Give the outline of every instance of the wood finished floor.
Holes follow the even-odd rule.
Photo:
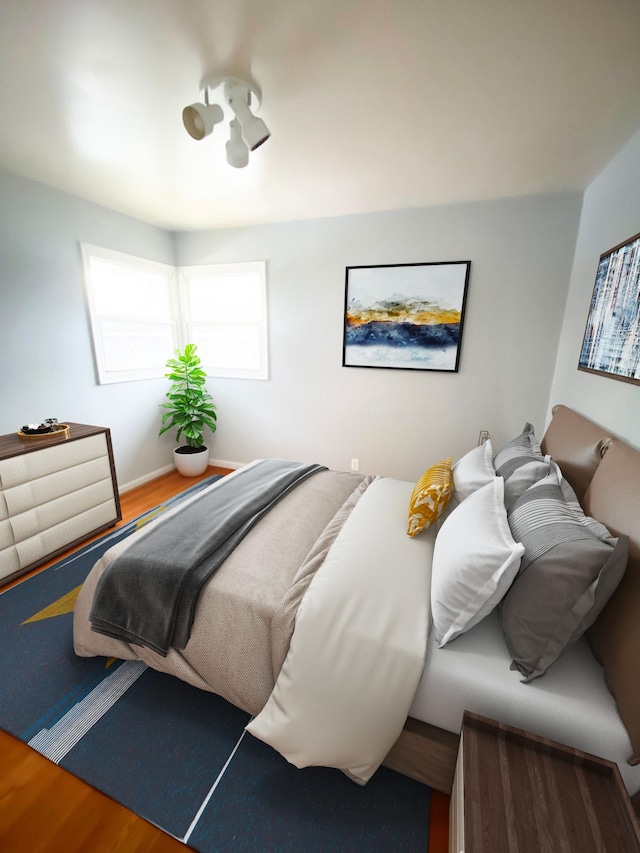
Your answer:
[[[0,730],[0,850],[51,853],[133,853],[170,853],[192,849],[162,832],[90,786],[58,767],[21,742]],[[215,474],[226,475],[230,470],[210,466],[202,476],[186,478],[173,471],[121,495],[122,520],[114,527],[119,527],[199,481]],[[428,853],[446,853],[448,846],[448,821],[449,797],[432,790]],[[4,586],[3,591],[44,570],[105,533],[101,533]]]

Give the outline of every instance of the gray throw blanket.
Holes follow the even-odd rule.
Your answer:
[[[131,643],[148,647],[165,657],[170,647],[184,649],[189,639],[197,599],[202,586],[261,517],[293,488],[313,474],[327,469],[323,466],[270,459],[260,462],[222,481],[143,535],[110,564],[97,585],[90,614],[92,630]]]

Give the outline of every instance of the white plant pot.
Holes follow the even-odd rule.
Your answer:
[[[177,448],[173,450],[174,459],[174,463],[178,471],[182,476],[189,477],[198,476],[205,472],[209,464],[209,451],[206,445],[204,449],[196,453],[179,453]]]

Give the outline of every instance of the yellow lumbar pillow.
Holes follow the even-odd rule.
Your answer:
[[[453,492],[454,484],[452,470],[452,457],[448,457],[430,468],[424,473],[415,486],[410,501],[407,534],[412,537],[429,527],[437,520],[446,506]]]

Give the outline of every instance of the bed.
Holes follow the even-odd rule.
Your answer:
[[[137,660],[219,694],[254,716],[247,728],[298,766],[317,764],[337,767],[364,784],[381,762],[445,792],[450,792],[463,710],[467,709],[616,761],[637,808],[640,786],[640,691],[637,678],[640,660],[640,453],[567,407],[557,406],[540,445],[529,426],[494,457],[490,444],[473,449],[454,464],[445,510],[416,535],[407,536],[407,508],[414,501],[417,483],[320,470],[283,497],[237,546],[201,589],[188,643],[165,654],[93,631],[90,616],[100,578],[137,536],[142,541],[163,518],[114,547],[94,566],[78,598],[74,616],[75,653]],[[584,606],[543,672],[533,672],[530,651],[518,649],[518,607],[535,597],[527,587],[539,564],[518,573],[526,547],[504,525],[524,525],[523,540],[532,535],[522,508],[553,481],[557,490],[568,480],[585,513],[579,538],[595,536],[604,555],[603,569],[596,572]],[[457,552],[460,542],[474,549],[471,562],[484,552],[487,519],[499,526],[500,580],[469,607],[442,589],[442,565],[458,570],[468,557]],[[524,442],[531,457],[524,466],[516,457]],[[604,533],[591,522],[607,525]]]

